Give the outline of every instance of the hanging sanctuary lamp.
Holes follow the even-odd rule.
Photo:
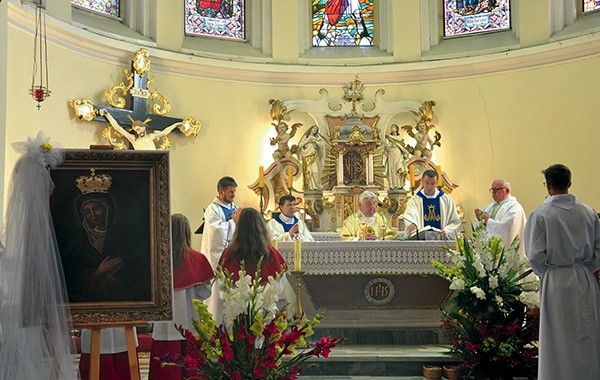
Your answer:
[[[32,84],[29,93],[37,103],[38,110],[41,108],[40,103],[50,96],[51,92],[48,87],[48,70],[47,47],[47,38],[45,16],[42,5],[41,0],[36,5],[34,46],[33,59]]]

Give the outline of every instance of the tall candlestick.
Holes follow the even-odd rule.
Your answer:
[[[265,183],[264,182],[264,168],[263,166],[259,166],[259,186],[260,188],[264,188]]]
[[[293,168],[292,166],[288,166],[288,181],[287,185],[288,189],[291,189],[293,185]]]
[[[297,237],[294,241],[294,271],[301,271],[301,240]]]
[[[415,166],[411,165],[409,167],[409,176],[411,189],[414,189],[415,187],[415,178],[414,167]]]
[[[438,178],[438,182],[437,186],[440,187],[444,184],[443,183],[441,167],[440,165],[436,165],[436,171]]]

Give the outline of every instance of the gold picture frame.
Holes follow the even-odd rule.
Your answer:
[[[168,151],[65,150],[65,161],[50,172],[55,187],[50,198],[50,207],[63,269],[73,324],[171,320],[172,315],[170,232],[169,158]]]

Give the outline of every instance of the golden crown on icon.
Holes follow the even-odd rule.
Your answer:
[[[91,175],[80,176],[76,179],[75,184],[78,187],[82,194],[95,193],[106,193],[112,184],[112,177],[107,174],[103,174],[95,175],[95,168],[90,168]]]

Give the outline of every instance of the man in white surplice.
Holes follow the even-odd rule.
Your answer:
[[[442,237],[454,238],[456,234],[460,230],[462,222],[457,212],[456,207],[452,198],[441,190],[436,188],[438,184],[438,175],[436,171],[432,170],[426,170],[423,174],[421,182],[423,188],[407,201],[406,210],[402,218],[409,223],[406,227],[406,234],[410,234],[418,228],[421,229],[427,225],[442,231]]]
[[[594,210],[579,201],[575,196],[568,193],[571,182],[571,172],[565,165],[557,164],[544,169],[545,185],[549,195],[540,207],[534,210],[525,227],[524,239],[527,256],[536,275],[540,276],[540,317],[538,379],[545,380],[586,379],[600,379],[600,305],[600,290],[594,274],[600,267],[600,220]]]
[[[504,179],[497,179],[492,182],[490,190],[494,202],[490,203],[481,209],[475,209],[476,220],[475,227],[482,223],[490,234],[501,238],[504,247],[509,247],[513,240],[517,235],[522,242],[523,237],[523,233],[527,219],[523,207],[511,193],[511,184]],[[521,258],[525,259],[525,253],[524,244],[521,244],[518,252]]]
[[[241,209],[236,206],[233,202],[237,188],[237,184],[233,178],[229,177],[223,177],[218,181],[217,188],[218,195],[214,199],[206,208],[204,216],[205,224],[200,252],[207,256],[215,273],[217,268],[220,257],[223,251],[232,239]],[[220,286],[216,280],[212,287],[212,294],[205,302],[217,323],[221,323],[222,319],[222,303],[220,299]]]

